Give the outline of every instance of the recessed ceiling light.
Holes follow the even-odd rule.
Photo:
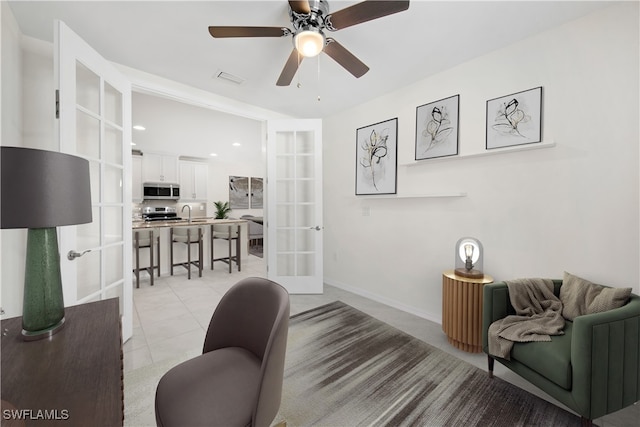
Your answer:
[[[241,146],[241,144],[237,142],[233,143],[232,145],[237,147]]]
[[[133,129],[143,131],[147,129],[144,126],[140,125],[135,125],[134,124]]]
[[[210,153],[210,156],[215,157],[219,155],[216,153]]]
[[[137,144],[133,142],[129,143],[132,145],[130,146],[134,146]]]

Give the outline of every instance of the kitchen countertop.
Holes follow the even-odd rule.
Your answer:
[[[216,224],[224,225],[225,224],[238,224],[247,223],[247,219],[217,219],[210,217],[197,217],[192,219],[190,223],[188,220],[156,221],[145,221],[135,220],[131,223],[134,230],[138,229],[161,228],[183,226],[196,226]]]

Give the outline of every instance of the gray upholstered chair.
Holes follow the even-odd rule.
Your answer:
[[[253,220],[257,218],[252,215],[244,215],[239,218],[248,220],[248,238],[250,247],[254,242],[257,243],[263,240],[263,223],[259,222]],[[258,218],[261,222],[262,217]]]
[[[211,319],[205,340],[203,354],[172,368],[161,379],[156,389],[155,408],[157,425],[162,427],[177,426],[269,426],[277,414],[281,399],[290,308],[288,291],[276,283],[263,278],[248,278],[240,281],[227,292],[220,302]]]

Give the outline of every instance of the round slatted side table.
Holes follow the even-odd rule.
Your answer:
[[[456,275],[453,269],[443,272],[443,300],[442,311],[443,315],[442,328],[448,339],[449,343],[460,350],[476,353],[482,352],[482,336],[481,332],[482,318],[483,286],[493,282],[493,278],[486,274],[481,278],[468,278]]]

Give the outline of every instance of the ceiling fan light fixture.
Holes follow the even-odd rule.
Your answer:
[[[294,45],[297,51],[304,57],[313,57],[318,55],[323,50],[325,43],[325,36],[317,29],[306,29],[294,35]]]

